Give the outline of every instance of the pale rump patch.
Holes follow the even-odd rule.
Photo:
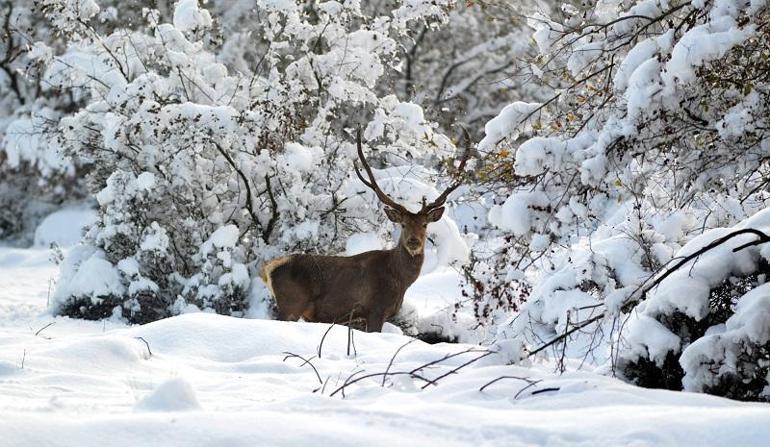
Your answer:
[[[273,271],[278,267],[284,264],[289,261],[290,257],[288,256],[281,257],[275,258],[265,263],[260,270],[260,276],[263,281],[267,286],[273,296],[275,296],[275,292],[273,291],[272,282],[271,276]]]

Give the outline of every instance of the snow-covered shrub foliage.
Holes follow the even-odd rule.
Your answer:
[[[32,0],[7,0],[0,7],[0,240],[29,243],[36,224],[40,218],[65,201],[82,198],[83,190],[76,177],[77,166],[63,156],[60,145],[56,139],[56,123],[63,111],[73,106],[74,98],[57,91],[47,90],[41,79],[42,69],[51,56],[50,47],[59,41]]]
[[[553,93],[543,103],[513,102],[487,123],[478,150],[498,158],[499,171],[506,174],[496,184],[499,200],[487,217],[508,237],[491,249],[485,264],[506,268],[489,276],[487,288],[506,281],[512,291],[531,288],[530,299],[522,313],[501,327],[501,337],[525,337],[533,348],[561,335],[573,335],[551,348],[578,351],[597,363],[616,355],[630,303],[642,298],[634,294],[651,274],[666,266],[689,239],[711,228],[727,227],[767,207],[770,99],[770,12],[766,1],[712,0],[690,2],[645,0],[562,6],[559,16],[536,15],[530,21],[540,53],[535,63],[543,84],[553,87]],[[715,321],[729,318],[714,310]]]
[[[383,188],[410,207],[418,207],[424,196],[435,197],[435,172],[411,167],[414,162],[435,165],[455,152],[454,144],[425,119],[419,106],[375,93],[383,75],[399,62],[399,48],[392,35],[403,35],[414,22],[446,20],[443,2],[407,2],[378,17],[362,15],[358,2],[212,2],[204,7],[195,0],[180,0],[170,16],[148,7],[132,28],[101,31],[92,24],[100,15],[99,8],[73,9],[74,2],[56,3],[60,9],[48,11],[53,23],[74,40],[46,66],[44,81],[62,91],[78,92],[84,105],[58,120],[59,139],[70,157],[89,163],[88,185],[98,199],[100,216],[83,240],[90,250],[79,250],[65,263],[54,299],[55,312],[98,318],[117,314],[131,321],[148,321],[196,308],[237,315],[243,313],[250,300],[248,284],[257,263],[278,254],[293,251],[341,252],[350,233],[371,230],[385,238],[388,230],[374,197],[353,175],[355,129],[362,125],[372,162],[397,166],[381,172]],[[449,223],[437,223],[439,254],[446,253],[444,263],[458,257],[450,246],[462,243],[458,231],[439,231]],[[108,269],[112,287],[105,288],[88,268]]]
[[[543,89],[533,81],[528,59],[532,56],[534,48],[524,18],[525,12],[535,7],[535,2],[458,2],[453,4],[442,24],[433,22],[417,23],[413,31],[396,39],[403,48],[402,65],[389,76],[395,81],[386,87],[400,96],[421,105],[430,119],[434,120],[447,132],[458,122],[464,124],[474,137],[482,135],[483,124],[496,115],[507,104],[514,100],[541,100]],[[388,7],[386,2],[369,2],[368,7],[379,11]]]
[[[770,400],[770,326],[768,318],[770,310],[770,290],[765,282],[770,269],[768,244],[743,246],[758,239],[755,234],[748,233],[733,238],[684,265],[664,279],[631,316],[616,366],[622,376],[644,386],[703,392],[744,400]],[[685,257],[733,232],[748,229],[770,232],[770,210],[765,210],[731,228],[712,229],[693,239],[677,253],[677,257]]]
[[[69,44],[75,45],[81,39],[132,27],[140,23],[142,7],[158,4],[168,16],[168,4],[151,0],[132,1],[132,7],[117,9],[126,3],[119,0],[101,0],[99,4],[89,0],[66,1],[60,0],[5,0],[0,6],[0,124],[0,239],[17,243],[29,243],[35,227],[41,217],[68,202],[81,202],[87,194],[81,175],[90,169],[89,160],[67,156],[57,128],[60,118],[84,106],[89,96],[83,90],[84,86],[74,85],[66,90],[47,81],[46,72],[56,53],[62,53]]]

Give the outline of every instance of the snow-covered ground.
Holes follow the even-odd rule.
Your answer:
[[[116,322],[90,322],[51,317],[47,312],[48,283],[57,275],[48,250],[0,248],[0,446],[96,445],[273,446],[390,446],[407,443],[416,446],[504,445],[509,446],[552,445],[616,446],[621,445],[764,446],[770,438],[770,406],[740,403],[705,395],[641,389],[587,371],[554,376],[549,365],[505,366],[498,355],[490,355],[422,389],[425,381],[402,375],[376,376],[358,381],[337,392],[347,379],[385,372],[405,373],[452,354],[462,353],[415,372],[430,381],[483,354],[478,346],[449,344],[429,345],[395,334],[354,334],[355,353],[347,356],[348,334],[343,327],[332,327],[317,354],[328,325],[229,318],[211,314],[189,314],[142,326],[128,327]],[[451,273],[439,271],[422,277],[409,295],[413,305],[440,302],[441,296],[430,297],[432,285],[451,284]],[[517,376],[500,380],[479,391],[481,387],[500,376]],[[312,367],[298,357],[287,357],[288,352],[310,360]]]

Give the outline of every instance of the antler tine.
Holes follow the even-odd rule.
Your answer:
[[[358,168],[358,166],[354,163],[355,172],[360,180],[368,187],[373,190],[381,202],[387,206],[402,212],[407,212],[405,207],[397,203],[381,190],[376,181],[372,171],[366,160],[363,152],[361,130],[360,125],[357,131],[357,150],[359,158],[370,181],[364,179]]]
[[[466,143],[466,147],[455,175],[457,178],[453,184],[452,184],[439,195],[439,197],[429,204],[423,206],[421,212],[422,213],[428,212],[443,205],[446,201],[449,195],[463,183],[463,179],[462,175],[466,164],[470,156],[472,144],[471,138],[466,128],[462,126],[461,127],[463,131]]]

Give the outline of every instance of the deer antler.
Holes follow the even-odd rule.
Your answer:
[[[466,147],[454,176],[456,177],[455,183],[453,183],[439,195],[439,197],[432,202],[423,206],[420,213],[427,213],[434,209],[441,207],[446,201],[449,195],[463,183],[463,175],[464,169],[470,155],[472,143],[470,135],[465,127],[462,127],[466,143]]]
[[[359,158],[367,174],[369,181],[364,178],[359,170],[357,165],[354,163],[355,172],[362,183],[374,191],[381,202],[387,206],[405,214],[409,211],[405,207],[397,203],[381,190],[376,181],[372,171],[366,160],[363,152],[362,143],[361,129],[359,126],[357,133],[357,150]]]

